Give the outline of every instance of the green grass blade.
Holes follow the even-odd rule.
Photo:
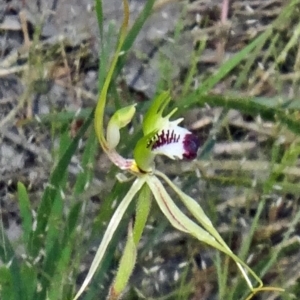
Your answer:
[[[215,107],[220,106],[229,109],[235,109],[247,114],[255,116],[260,115],[263,119],[271,121],[279,121],[283,124],[287,126],[290,130],[297,134],[300,134],[299,119],[298,121],[297,114],[290,112],[290,113],[284,109],[282,109],[275,107],[266,106],[251,98],[242,98],[229,96],[219,95],[201,95],[201,97],[195,99],[191,102],[191,106],[203,106],[208,103],[211,107]]]
[[[18,194],[18,198],[20,211],[20,215],[22,220],[22,224],[23,234],[22,233],[23,240],[25,245],[28,245],[31,231],[32,231],[32,220],[31,207],[29,197],[25,186],[20,182],[19,181],[17,186]]]
[[[42,247],[44,238],[43,238],[48,221],[49,216],[49,212],[51,211],[56,196],[59,192],[59,186],[67,171],[68,166],[73,155],[77,149],[79,141],[83,135],[90,126],[93,116],[93,112],[80,129],[78,133],[72,141],[68,147],[66,151],[58,163],[51,176],[49,184],[46,188],[42,198],[41,203],[38,210],[37,221],[37,225],[36,230],[32,232],[29,247],[31,256],[36,256]]]
[[[14,293],[12,285],[12,279],[10,270],[6,267],[0,267],[0,287],[1,285],[0,295],[1,299],[13,300],[14,298]]]
[[[95,0],[95,8],[99,30],[101,42],[102,45],[104,43],[103,28],[103,23],[104,19],[103,14],[103,9],[102,0]]]
[[[18,260],[17,262],[16,254],[10,242],[5,233],[6,232],[1,232],[0,256],[3,263],[6,264],[6,267],[9,271],[10,275],[6,272],[2,273],[3,277],[0,276],[0,288],[4,284],[9,284],[11,288],[11,295],[13,295],[12,299],[19,300],[27,300],[27,294],[23,284],[20,267]],[[9,292],[6,289],[5,292]],[[0,291],[1,294],[1,288]]]
[[[125,51],[125,55],[122,56],[117,63],[115,70],[115,74],[119,74],[121,70],[124,66],[126,59],[126,53],[129,51],[133,44],[137,36],[145,23],[149,17],[151,15],[153,6],[155,2],[155,0],[148,0],[145,5],[143,9],[132,26],[127,35],[122,46],[121,51]]]
[[[53,200],[51,209],[48,214],[47,227],[47,234],[45,234],[45,258],[43,264],[43,276],[40,280],[40,285],[42,286],[42,290],[34,296],[37,299],[44,299],[47,293],[51,293],[51,297],[55,297],[59,292],[62,293],[63,281],[61,281],[61,288],[60,290],[53,288],[53,281],[56,280],[57,285],[62,279],[60,273],[66,268],[69,261],[72,250],[69,241],[73,235],[70,233],[74,231],[74,223],[69,223],[68,225],[72,224],[72,228],[67,228],[62,231],[61,229],[65,222],[63,217],[64,201],[64,194],[63,190],[66,182],[66,173],[61,175],[60,181],[56,188],[57,193],[55,195],[55,199]],[[60,154],[62,158],[68,150],[70,143],[69,133],[67,131],[61,135],[60,150]],[[91,149],[91,145],[96,143],[92,139],[96,137],[92,133],[89,138],[83,155],[84,159],[84,166],[86,167],[89,162],[88,158]],[[75,185],[78,193],[84,189],[85,183],[82,187],[82,183],[87,177],[82,178],[82,173],[78,175],[77,182]],[[77,214],[76,215],[72,215],[74,219],[71,221],[76,223],[78,220],[78,214],[79,214],[77,205],[75,205]],[[84,172],[85,176],[88,173]]]
[[[95,132],[92,130],[90,133],[84,149],[84,152],[82,156],[82,163],[81,161],[82,172],[79,173],[76,179],[76,182],[73,191],[74,195],[78,195],[84,191],[88,186],[89,182],[91,182],[93,176],[95,161],[96,152],[98,149],[98,142],[95,135]]]
[[[186,96],[184,101],[178,102],[178,108],[188,108],[198,101],[201,96],[211,90],[215,85],[227,75],[243,60],[252,52],[255,48],[266,40],[273,31],[269,29],[259,36],[252,42],[247,46],[236,54],[230,59],[223,64],[216,73],[205,80],[197,90],[193,92],[188,96]],[[209,100],[207,103],[210,104]]]

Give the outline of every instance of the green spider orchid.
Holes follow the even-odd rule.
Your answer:
[[[178,124],[184,119],[170,120],[176,109],[164,116],[163,112],[170,100],[169,92],[164,92],[155,98],[143,121],[143,136],[138,142],[133,152],[134,159],[126,159],[117,152],[116,148],[120,140],[120,129],[126,126],[134,116],[135,106],[131,105],[116,112],[109,121],[105,135],[103,125],[103,119],[107,93],[108,89],[126,33],[128,22],[128,3],[124,0],[124,12],[125,17],[121,29],[118,46],[99,98],[95,113],[95,130],[101,146],[113,163],[123,171],[127,171],[133,175],[134,180],[129,190],[116,209],[108,225],[85,280],[73,300],[78,299],[90,282],[97,269],[101,263],[109,244],[129,205],[137,194],[136,216],[134,224],[129,223],[127,241],[122,256],[117,274],[110,288],[108,299],[120,299],[135,265],[137,248],[140,239],[150,211],[152,194],[163,214],[175,228],[190,235],[224,253],[234,260],[245,279],[251,291],[250,299],[256,292],[264,290],[273,290],[280,291],[281,289],[264,287],[259,277],[242,261],[228,247],[200,206],[195,200],[183,192],[164,174],[156,169],[154,160],[157,155],[165,155],[172,159],[195,159],[200,143],[196,136]],[[171,187],[196,221],[197,223],[183,213],[167,192],[161,180]],[[248,274],[258,283],[258,287],[254,288]]]
[[[171,116],[175,113],[177,109],[175,109],[165,117],[163,117],[163,111],[170,101],[170,97],[168,93],[164,92],[155,99],[152,105],[146,114],[143,123],[143,129],[144,137],[138,141],[134,151],[134,159],[139,169],[143,172],[148,173],[152,173],[154,169],[154,159],[156,155],[165,155],[172,159],[193,159],[197,156],[197,151],[200,145],[198,138],[186,129],[177,125],[184,119],[182,118],[172,121],[169,120]]]

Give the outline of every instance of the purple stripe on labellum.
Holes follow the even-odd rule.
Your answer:
[[[165,133],[165,130],[162,130],[161,133],[157,134],[159,133],[156,134],[152,141],[155,140],[155,141],[152,146],[152,150],[156,150],[155,149],[167,144],[176,143],[179,141],[180,137],[180,135],[179,134],[175,134],[175,130],[167,130]]]
[[[196,158],[197,154],[197,152],[200,146],[200,142],[198,138],[198,137],[193,134],[187,134],[184,139],[183,141],[183,145],[185,152],[183,155],[184,158],[191,160]]]
[[[156,154],[165,155],[172,159],[180,159],[185,158],[191,160],[196,158],[198,149],[200,145],[198,138],[186,129],[178,126],[172,126],[172,127],[162,130],[158,132],[148,141],[147,148],[150,148],[153,153]]]

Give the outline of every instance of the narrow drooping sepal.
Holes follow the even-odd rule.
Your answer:
[[[110,288],[109,295],[106,300],[114,300],[121,299],[122,294],[126,287],[128,283],[130,277],[133,271],[136,262],[137,252],[137,245],[135,244],[133,236],[132,223],[130,223],[128,227],[128,235],[127,239],[120,262],[118,270],[114,281]]]
[[[126,210],[134,197],[144,184],[146,180],[146,177],[142,177],[136,179],[127,193],[117,208],[112,216],[105,232],[102,238],[101,243],[98,248],[89,270],[79,290],[73,299],[73,300],[77,300],[81,295],[89,284],[100,264],[101,264],[110,242]]]

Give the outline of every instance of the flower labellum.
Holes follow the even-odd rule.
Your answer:
[[[198,138],[198,137],[193,134],[190,133],[185,136],[184,143],[183,141],[185,151],[184,155],[183,155],[186,159],[191,160],[195,159],[197,156],[197,152],[200,146],[200,142]]]
[[[164,129],[154,135],[154,136],[149,142],[147,146],[151,148],[151,150],[154,154],[158,154],[165,155],[172,159],[181,159],[185,158],[190,160],[196,158],[198,149],[201,144],[196,136],[186,129],[178,126],[172,126],[167,129]]]

